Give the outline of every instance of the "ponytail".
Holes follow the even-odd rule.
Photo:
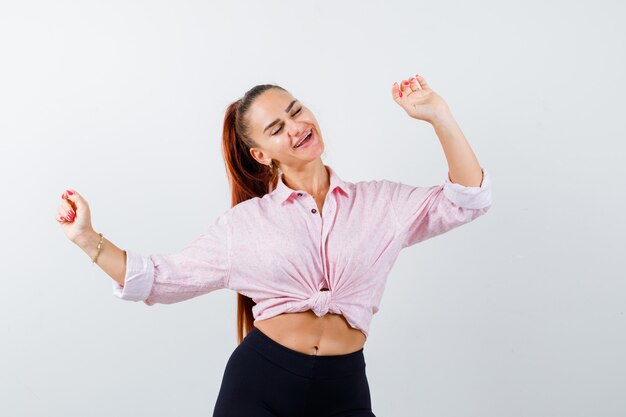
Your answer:
[[[271,84],[262,84],[254,87],[246,93],[244,97],[232,103],[227,107],[224,120],[222,148],[227,173],[231,190],[231,207],[254,197],[261,197],[275,188],[278,180],[278,167],[273,160],[269,167],[260,163],[252,157],[249,149],[257,145],[248,135],[249,127],[245,118],[246,114],[256,98],[263,92],[271,88],[276,88],[287,91],[281,87]],[[237,318],[236,322],[237,340],[240,344],[246,335],[254,326],[254,320],[252,308],[256,303],[250,298],[238,292],[237,297]]]

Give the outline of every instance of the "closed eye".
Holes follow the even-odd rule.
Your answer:
[[[292,116],[295,116],[301,112],[302,108],[301,106],[299,109],[292,114]],[[272,133],[272,135],[274,135],[278,133],[282,129],[282,125],[281,123],[281,127]]]

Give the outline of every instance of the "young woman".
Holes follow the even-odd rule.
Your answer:
[[[237,327],[238,345],[227,362],[213,417],[310,416],[373,416],[363,350],[372,317],[378,310],[387,276],[401,249],[465,224],[487,212],[491,204],[491,188],[488,173],[479,163],[443,99],[430,88],[423,77],[417,75],[391,87],[392,98],[410,117],[431,123],[441,143],[450,169],[443,185],[413,186],[387,180],[350,182],[342,180],[335,170],[321,162],[324,145],[321,128],[310,110],[279,85],[257,85],[226,109],[223,134],[223,151],[232,192],[231,208],[220,215],[202,234],[177,253],[144,255],[121,249],[92,229],[87,201],[74,190],[66,190],[56,216],[68,238],[84,250],[112,279],[114,294],[125,300],[143,301],[147,305],[179,302],[226,287],[238,293]]]

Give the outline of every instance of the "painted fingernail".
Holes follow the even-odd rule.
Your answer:
[[[69,195],[73,195],[74,194],[71,190],[67,190],[67,192]]]
[[[407,85],[410,83],[408,81],[404,81],[403,85],[404,84]]]
[[[65,199],[66,197],[64,192],[61,196],[62,199]]]
[[[402,97],[403,95],[401,91],[400,90],[399,96]]]

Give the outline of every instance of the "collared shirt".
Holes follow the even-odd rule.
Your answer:
[[[255,302],[252,311],[256,322],[281,314],[311,310],[319,317],[329,313],[342,314],[351,327],[361,330],[367,338],[372,317],[378,310],[388,274],[402,249],[441,234],[471,221],[487,212],[491,205],[491,182],[487,170],[481,167],[483,178],[479,186],[468,187],[453,183],[448,175],[443,185],[414,186],[385,179],[353,182],[343,181],[330,166],[325,165],[329,174],[330,186],[320,213],[314,198],[304,190],[292,190],[283,181],[282,171],[275,189],[261,197],[255,197],[240,203],[224,212],[195,239],[177,252],[145,255],[126,249],[127,262],[124,287],[113,280],[113,293],[121,299],[143,302],[148,305],[177,303],[220,289],[227,288],[249,297]]]

